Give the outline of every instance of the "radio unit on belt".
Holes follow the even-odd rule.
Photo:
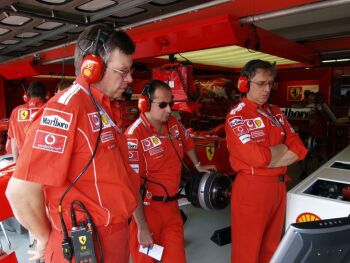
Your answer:
[[[76,200],[71,203],[70,210],[72,224],[72,228],[70,232],[70,236],[68,236],[68,232],[64,230],[64,239],[62,243],[62,248],[64,257],[71,262],[74,254],[75,262],[80,263],[80,262],[97,263],[97,261],[94,246],[94,236],[95,236],[100,250],[101,262],[103,262],[103,258],[102,247],[100,239],[90,214],[82,202]],[[84,220],[77,223],[76,216],[75,206],[80,207],[79,212],[83,212],[86,216],[87,220],[85,222]],[[64,222],[64,229],[66,229]]]
[[[92,225],[89,223],[85,224],[83,221],[80,227],[73,227],[71,233],[71,238],[76,262],[82,262],[97,263],[94,249]]]

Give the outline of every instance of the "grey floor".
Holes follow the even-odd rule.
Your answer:
[[[190,205],[186,205],[181,207],[187,216],[187,220],[185,224],[185,244],[187,261],[193,263],[210,263],[215,262],[220,263],[229,262],[230,256],[230,245],[228,245],[221,247],[209,240],[215,230],[229,226],[230,222],[230,209],[228,208],[218,211],[206,211],[202,209],[194,207]],[[18,234],[15,232],[6,231],[12,244],[12,248],[15,252],[19,263],[23,263],[27,262],[27,251],[29,243],[27,234]],[[3,233],[0,231],[0,238],[3,248],[8,252],[10,251],[5,240]]]
[[[202,209],[194,207],[191,205],[180,206],[187,216],[187,220],[185,224],[185,245],[187,260],[190,263],[210,263],[214,262],[219,263],[225,263],[230,262],[230,255],[231,249],[230,244],[221,247],[212,242],[210,238],[215,230],[226,227],[230,225],[230,209],[229,207],[223,210],[215,211],[206,211]],[[15,252],[19,263],[26,263],[28,258],[26,253],[29,243],[27,234],[18,234],[14,232],[7,231],[12,244],[12,248]],[[288,172],[292,179],[288,186],[289,189],[300,181],[303,168],[300,164],[295,164],[289,167]],[[2,231],[0,231],[0,240],[4,249],[10,251],[7,246]],[[308,169],[311,169],[308,174],[317,167],[308,166]]]

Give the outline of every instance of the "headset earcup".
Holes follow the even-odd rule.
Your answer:
[[[141,94],[138,100],[138,108],[141,113],[148,112],[150,109],[150,102],[148,96],[142,95]]]
[[[242,93],[247,93],[249,89],[249,83],[248,83],[249,81],[247,76],[240,76],[238,80],[238,82],[237,86],[238,90]]]
[[[90,55],[85,56],[82,62],[81,69],[81,76],[89,83],[94,83],[99,82],[102,78],[104,71],[104,63],[101,57],[99,56],[94,55],[90,54]]]
[[[29,100],[29,97],[27,93],[25,92],[23,95],[23,99],[26,104]]]

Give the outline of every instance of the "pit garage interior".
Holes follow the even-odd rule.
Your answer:
[[[241,95],[237,90],[237,82],[242,66],[251,59],[261,59],[276,63],[278,73],[276,81],[277,86],[271,94],[271,102],[282,108],[285,115],[295,130],[299,132],[309,152],[305,160],[290,166],[287,174],[292,178],[288,185],[286,227],[292,223],[346,217],[350,214],[350,147],[350,0],[288,0],[284,1],[234,0],[201,1],[197,0],[34,0],[2,0],[0,4],[0,151],[1,157],[0,186],[1,206],[0,219],[4,227],[0,232],[1,247],[6,253],[0,259],[4,262],[26,262],[29,240],[26,231],[14,222],[4,195],[7,181],[14,168],[5,149],[8,121],[11,112],[18,104],[23,104],[22,95],[31,80],[45,81],[51,95],[55,93],[56,85],[61,79],[74,79],[74,68],[73,57],[77,37],[87,26],[98,23],[106,23],[118,30],[125,30],[136,43],[136,51],[134,55],[133,94],[127,105],[129,125],[138,116],[137,99],[144,85],[153,77],[174,83],[175,110],[195,141],[197,153],[202,163],[217,165],[219,172],[234,177],[234,171],[230,168],[222,125],[230,108],[239,102]],[[230,224],[230,207],[214,209],[204,202],[194,205],[184,198],[179,200],[182,210],[187,218],[185,225],[185,242],[187,261],[191,263],[230,262],[231,246],[224,236],[212,237],[216,230],[225,230]],[[11,244],[10,249],[5,232]],[[350,247],[349,241],[345,246]],[[281,255],[286,252],[278,251]]]

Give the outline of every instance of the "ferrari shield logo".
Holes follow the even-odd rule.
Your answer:
[[[79,241],[83,246],[85,244],[87,239],[85,235],[83,236],[79,236]]]
[[[29,120],[29,111],[27,110],[21,110],[20,112],[20,116],[21,120]]]
[[[206,153],[208,160],[212,161],[211,160],[213,159],[215,147],[214,148],[214,144],[208,144],[206,147]]]

